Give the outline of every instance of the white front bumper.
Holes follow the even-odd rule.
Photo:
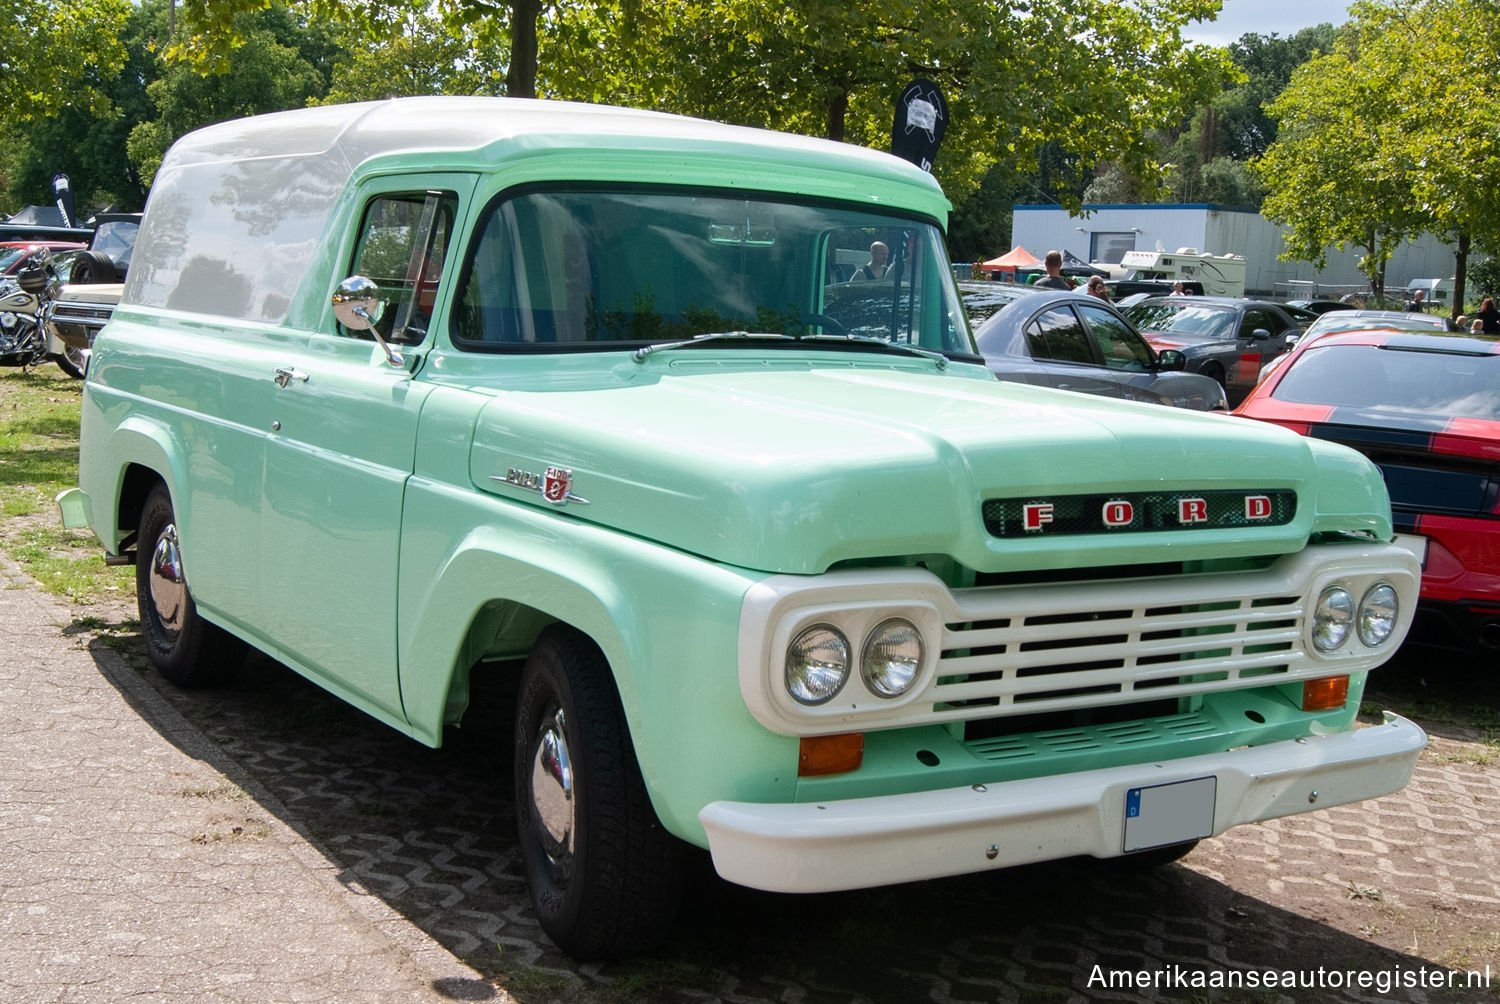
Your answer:
[[[1126,792],[1130,789],[1210,776],[1217,778],[1212,831],[1218,834],[1234,826],[1382,796],[1405,787],[1428,737],[1418,725],[1387,711],[1385,724],[1352,731],[1161,762],[918,793],[800,804],[710,803],[700,813],[716,869],[722,877],[745,886],[779,892],[817,892],[868,887],[974,872],[1072,856],[1116,857],[1123,853]]]

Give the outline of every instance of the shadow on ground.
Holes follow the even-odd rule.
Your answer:
[[[470,714],[439,751],[425,748],[347,706],[268,658],[256,657],[230,685],[214,691],[183,691],[144,667],[124,624],[92,641],[101,672],[165,735],[251,791],[269,792],[262,805],[314,842],[340,869],[345,884],[375,895],[523,1004],[559,1001],[968,1001],[1121,1000],[1204,1001],[1493,1000],[1485,991],[1349,990],[1335,985],[1291,990],[1109,987],[1111,970],[1212,979],[1227,971],[1367,971],[1378,979],[1438,966],[1269,904],[1256,888],[1235,888],[1179,864],[1137,875],[1085,860],[875,890],[801,897],[758,893],[721,882],[702,857],[694,863],[697,874],[673,937],[650,956],[608,965],[578,965],[551,946],[533,920],[514,841],[509,785],[507,665],[476,681]],[[1457,697],[1432,693],[1419,664],[1390,673],[1376,699],[1395,703],[1424,696],[1440,709]],[[185,731],[133,694],[144,681],[193,726]],[[477,986],[436,987],[453,999],[484,999]],[[1455,718],[1453,729],[1475,728]]]

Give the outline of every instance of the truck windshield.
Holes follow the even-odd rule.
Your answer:
[[[929,222],[864,209],[764,195],[682,193],[657,190],[569,191],[528,191],[490,206],[462,269],[451,331],[456,346],[477,350],[554,350],[619,348],[735,331],[789,335],[848,335],[946,352],[972,353],[972,342],[938,227]]]

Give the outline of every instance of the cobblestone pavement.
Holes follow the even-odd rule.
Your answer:
[[[503,994],[410,925],[383,901],[339,884],[339,867],[310,844],[296,815],[287,812],[109,649],[86,649],[69,629],[69,608],[45,597],[0,561],[0,799],[0,999],[9,1004],[40,1002],[185,1002],[502,1000]]]
[[[293,936],[331,890],[392,911],[410,934],[380,949],[363,940],[323,943],[326,966],[367,966],[454,996],[477,991],[474,981],[442,984],[422,974],[420,943],[434,943],[483,976],[498,998],[533,1004],[555,1001],[893,1002],[916,1001],[1494,1001],[1500,988],[1500,770],[1494,738],[1424,721],[1436,737],[1408,790],[1379,800],[1232,831],[1204,843],[1181,863],[1141,875],[1095,862],[1070,862],[872,891],[801,897],[767,895],[723,884],[704,865],[673,940],[651,957],[613,965],[577,965],[549,945],[532,918],[514,842],[505,729],[470,726],[451,732],[443,750],[428,750],[356,712],[269,660],[255,659],[231,686],[211,692],[176,690],[139,665],[131,625],[118,635],[101,634],[90,643],[99,686],[120,672],[119,648],[136,667],[127,695],[146,683],[187,720],[186,737],[145,716],[180,751],[205,736],[213,764],[227,763],[252,797],[232,805],[170,795],[212,782],[198,777],[149,782],[168,794],[141,792],[195,816],[178,827],[223,833],[227,824],[266,828],[270,838],[177,842],[149,883],[168,893],[219,866],[213,856],[254,844],[258,857],[301,855],[309,884],[250,896],[248,906]],[[0,978],[33,967],[54,977],[85,971],[47,958],[65,925],[25,919],[8,889],[0,929],[7,955]],[[1158,979],[1212,979],[1228,970],[1294,970],[1313,980],[1323,967],[1323,987],[1216,991],[1183,986],[1108,986],[1109,971],[1145,971]],[[56,901],[75,883],[117,914],[130,910],[126,877],[106,887],[81,867],[30,898]],[[109,858],[118,841],[81,805],[69,808],[79,862]],[[65,761],[115,805],[117,753]],[[1488,966],[1491,989],[1438,989],[1399,983]],[[508,722],[502,686],[477,687],[469,721]],[[5,818],[7,859],[42,837],[34,826],[12,833]],[[230,904],[216,886],[190,892],[211,916]],[[34,714],[69,714],[70,698],[30,698]],[[1342,986],[1351,970],[1398,982],[1395,988]],[[139,957],[122,949],[111,962],[116,981],[126,980]],[[176,969],[183,981],[211,979],[191,953]],[[6,816],[41,810],[0,800]],[[167,943],[190,947],[195,934],[178,932]],[[0,660],[6,688],[17,667]],[[103,999],[59,994],[46,1000]]]

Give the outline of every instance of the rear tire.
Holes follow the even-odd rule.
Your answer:
[[[685,847],[660,825],[647,795],[612,678],[603,654],[588,638],[568,628],[552,626],[535,643],[522,674],[516,706],[514,782],[519,841],[534,908],[544,932],[563,950],[578,960],[617,958],[661,940],[675,916],[681,897]]]
[[[165,486],[158,483],[147,497],[139,520],[136,570],[137,598],[144,648],[154,667],[168,680],[183,687],[202,687],[220,684],[234,675],[244,661],[245,643],[198,615],[184,572],[178,532],[170,496]]]

